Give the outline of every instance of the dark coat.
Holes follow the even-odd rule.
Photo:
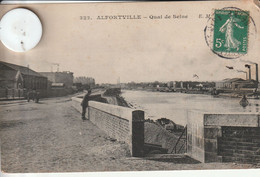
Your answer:
[[[88,105],[88,101],[90,101],[90,94],[86,94],[83,98],[82,102],[81,103],[82,108],[83,107],[87,107]]]

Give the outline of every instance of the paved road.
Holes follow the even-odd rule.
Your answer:
[[[15,104],[16,103],[1,106],[0,117],[0,129],[2,154],[2,170],[8,172],[28,172],[63,171],[70,171],[93,170],[94,168],[91,162],[102,161],[95,156],[100,155],[97,149],[102,149],[94,147],[106,147],[113,146],[118,147],[123,145],[116,142],[111,142],[108,138],[105,133],[100,130],[89,121],[83,122],[82,121],[79,113],[71,107],[69,98],[61,98],[55,99],[41,100],[39,104],[31,102],[22,102]]]
[[[0,127],[1,149],[2,171],[7,172],[69,172],[86,171],[131,170],[161,170],[215,168],[249,168],[253,166],[247,165],[223,164],[181,164],[182,163],[192,163],[188,161],[181,161],[168,163],[129,157],[129,153],[127,145],[109,139],[104,132],[99,129],[89,121],[82,122],[80,115],[75,109],[71,107],[71,101],[69,97],[62,97],[43,100],[38,104],[31,102],[20,102],[9,104],[2,104],[0,108]]]

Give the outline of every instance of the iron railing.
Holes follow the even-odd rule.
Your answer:
[[[185,153],[187,150],[187,125],[186,125],[182,132],[177,141],[173,147],[171,151],[170,149],[170,153],[174,153],[173,152],[176,154],[181,152],[180,151],[184,148],[182,147],[185,147]],[[182,143],[180,148],[178,150],[179,143]],[[182,140],[184,141],[181,141]]]

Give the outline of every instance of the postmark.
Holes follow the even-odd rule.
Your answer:
[[[223,58],[228,59],[233,59],[238,58],[247,54],[251,43],[253,43],[256,36],[256,29],[255,24],[252,18],[249,11],[244,11],[240,9],[232,7],[227,7],[222,9],[214,9],[212,14],[212,18],[210,18],[207,25],[204,30],[205,39],[207,44],[213,53]]]

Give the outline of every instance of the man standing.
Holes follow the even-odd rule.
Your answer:
[[[86,109],[88,106],[88,102],[90,99],[91,90],[89,89],[87,94],[83,97],[83,99],[81,103],[82,109],[82,120],[86,120],[85,113],[86,115]]]

